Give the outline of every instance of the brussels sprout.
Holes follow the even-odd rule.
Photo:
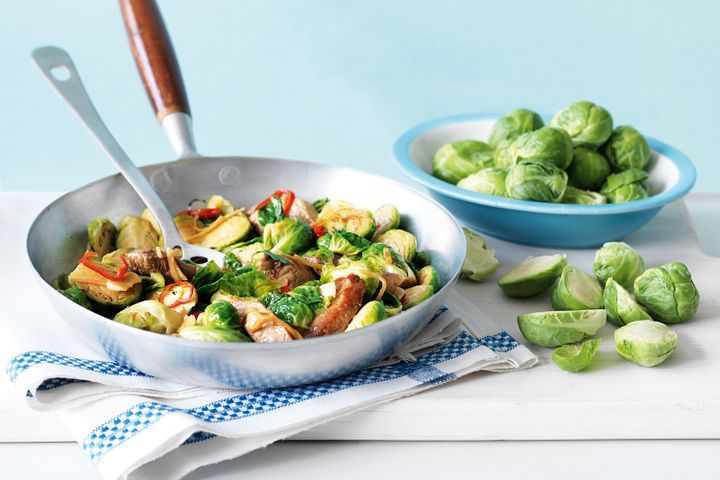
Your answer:
[[[500,143],[495,149],[493,155],[493,164],[495,168],[506,168],[510,167],[515,164],[515,159],[512,152],[513,141],[506,141]]]
[[[384,319],[388,316],[382,302],[378,301],[371,301],[363,306],[352,319],[345,331],[350,331],[369,326]]]
[[[417,279],[420,285],[421,284],[429,285],[433,288],[433,292],[437,292],[439,289],[439,279],[438,274],[434,267],[430,265],[424,267],[417,272]]]
[[[330,200],[322,209],[315,224],[324,226],[327,232],[331,233],[336,229],[344,229],[363,237],[367,237],[375,231],[375,221],[372,213],[366,210],[357,208],[351,204],[340,200]]]
[[[201,233],[204,228],[205,228],[203,224],[197,217],[185,214],[179,214],[174,217],[174,224],[184,241],[188,241]]]
[[[249,265],[253,263],[254,257],[257,253],[261,252],[266,250],[265,245],[261,242],[255,242],[248,245],[237,247],[228,251],[231,253],[240,261],[242,265]]]
[[[157,300],[160,294],[166,285],[165,279],[162,273],[158,272],[152,272],[147,276],[141,277],[142,281],[143,291],[145,294],[145,300],[150,299]]]
[[[634,291],[635,297],[639,304],[646,308],[649,313],[654,319],[664,323],[679,323],[690,319],[697,311],[699,304],[699,293],[692,280],[690,272],[684,264],[677,262],[672,262],[662,266],[648,269],[634,280]]]
[[[426,266],[431,264],[430,257],[426,252],[422,251],[418,251],[412,261],[413,267],[418,270]]]
[[[365,282],[366,287],[365,298],[373,297],[379,285],[379,281],[378,277],[380,273],[372,262],[349,260],[335,266],[331,263],[325,265],[322,270],[320,281],[324,283],[330,282],[347,276],[351,274],[355,274]]]
[[[68,276],[70,284],[76,286],[91,300],[102,305],[116,307],[124,307],[138,301],[142,295],[142,283],[140,277],[133,273],[128,273],[128,276],[132,275],[137,280],[136,283],[127,286],[126,290],[119,290],[115,288],[108,288],[109,281],[102,280],[102,284],[98,283],[97,278],[99,275],[82,265],[78,265],[74,271]]]
[[[567,186],[563,197],[561,203],[574,204],[583,204],[587,205],[596,204],[607,204],[607,197],[596,192],[583,190],[571,186]]]
[[[533,257],[528,257],[519,264],[506,273],[498,280],[498,284],[505,294],[511,297],[529,297],[540,293],[550,287],[560,275],[567,262],[566,255],[562,254]]]
[[[362,252],[362,260],[366,266],[371,270],[382,274],[387,277],[397,277],[400,283],[399,286],[404,288],[413,286],[417,283],[415,274],[403,257],[390,245],[383,243],[375,243]],[[341,259],[342,264],[345,260]]]
[[[608,111],[599,106],[587,101],[580,101],[572,104],[556,113],[551,120],[551,126],[564,129],[571,137],[574,145],[596,148],[601,145],[610,137],[613,127],[613,121],[611,116]]]
[[[380,235],[399,226],[400,220],[400,215],[398,210],[393,204],[384,204],[373,212],[373,217],[376,224],[375,231],[373,238],[373,242]]]
[[[275,291],[272,291],[263,298],[263,304],[279,318],[289,324],[295,327],[305,328],[309,327],[314,317],[315,313],[312,308],[301,300],[295,297]]]
[[[495,273],[500,264],[498,260],[495,258],[493,249],[486,249],[486,240],[479,234],[463,227],[463,231],[465,235],[467,246],[466,256],[461,271],[461,276],[475,282],[479,282],[483,281]]]
[[[606,196],[611,203],[621,203],[644,199],[648,197],[648,190],[643,181],[649,176],[646,171],[638,169],[629,169],[618,173],[612,174],[607,177],[606,181],[601,190],[600,193]]]
[[[229,328],[215,327],[204,325],[192,325],[180,328],[177,333],[178,337],[190,340],[213,342],[253,342],[250,338],[238,330]]]
[[[157,333],[170,334],[175,333],[182,323],[184,319],[183,315],[155,300],[146,300],[137,303],[126,308],[117,313],[112,320],[132,327],[151,331]]]
[[[428,285],[424,285],[420,284],[406,289],[402,298],[400,299],[403,306],[403,310],[406,310],[418,304],[432,296],[434,292],[432,286]]]
[[[677,334],[662,323],[650,320],[642,320],[633,322],[615,330],[615,347],[618,354],[624,359],[641,366],[650,367],[660,364],[673,353],[677,344]]]
[[[213,195],[207,200],[206,205],[207,208],[220,208],[221,214],[226,215],[232,213],[235,209],[233,205],[226,199],[223,196],[215,194]]]
[[[581,147],[574,148],[572,163],[567,169],[568,177],[568,184],[580,189],[596,191],[600,189],[608,176],[611,173],[609,161],[602,155],[590,149]]]
[[[89,310],[92,310],[92,305],[83,291],[77,286],[74,285],[60,291],[64,296],[81,306]]]
[[[558,128],[548,127],[544,127],[537,130],[523,134],[515,140],[510,147],[510,152],[513,158],[513,163],[536,162],[551,164],[561,169],[565,169],[570,165],[573,155],[573,147],[572,142],[567,132]]]
[[[517,319],[520,330],[525,338],[532,343],[545,347],[554,347],[582,341],[596,334],[598,330],[606,324],[606,312],[602,309],[594,309],[592,310],[553,311],[531,313],[520,315]]]
[[[324,248],[334,253],[342,255],[355,255],[360,254],[363,250],[371,245],[370,241],[360,236],[348,231],[341,229],[335,229],[332,234],[326,234],[317,240],[317,247]]]
[[[416,236],[402,229],[393,229],[384,233],[377,238],[377,242],[386,244],[392,247],[407,261],[411,261],[415,255],[417,244]]]
[[[392,316],[401,313],[402,309],[402,303],[400,299],[395,295],[391,293],[386,291],[382,297],[382,302],[384,306],[387,316]]]
[[[583,310],[603,308],[603,293],[602,288],[596,279],[592,276],[573,266],[566,266],[563,269],[559,280],[552,293],[551,302],[554,309],[559,310]]]
[[[493,126],[490,133],[488,142],[491,147],[494,148],[503,143],[512,141],[523,134],[540,128],[544,126],[544,122],[538,114],[530,110],[524,109],[517,109],[510,112],[496,121]]]
[[[237,310],[228,302],[224,300],[219,300],[212,303],[205,308],[202,318],[202,323],[203,325],[215,328],[226,328],[237,329],[241,328],[241,322]]]
[[[151,223],[146,220],[139,217],[127,216],[122,219],[116,241],[116,246],[119,250],[120,248],[135,249],[144,249],[151,248],[153,249],[159,245],[159,236],[153,227]]]
[[[607,242],[596,252],[593,265],[593,271],[597,279],[604,285],[611,276],[617,282],[627,289],[631,289],[634,281],[645,269],[645,264],[643,258],[633,249],[627,244],[623,242]]]
[[[631,294],[617,282],[612,278],[608,278],[603,294],[604,307],[607,312],[607,319],[612,323],[618,326],[622,326],[635,321],[648,320],[652,320],[648,313],[639,305]]]
[[[97,252],[100,257],[101,257],[114,250],[115,240],[117,230],[114,224],[108,219],[101,218],[99,219],[95,219],[89,222],[87,227],[88,237],[88,249]]]
[[[267,225],[264,230],[263,238],[263,242],[266,248],[274,252],[282,252],[291,255],[304,250],[314,242],[314,236],[311,229],[306,225],[293,218],[286,218],[280,222]],[[324,212],[328,207],[327,205]]]
[[[458,182],[457,186],[464,189],[486,194],[500,196],[505,196],[505,182],[508,172],[506,168],[486,168],[464,178]]]
[[[506,193],[508,197],[515,199],[548,202],[559,202],[563,197],[567,184],[567,173],[551,164],[529,161],[510,167],[506,180]]]
[[[628,126],[619,126],[614,131],[608,140],[602,148],[602,150],[615,171],[621,171],[629,169],[643,169],[647,166],[650,156],[650,149],[647,141],[642,134],[632,127]]]
[[[600,339],[590,339],[578,344],[573,344],[561,346],[554,350],[552,357],[553,362],[562,369],[569,372],[578,372],[583,370],[588,367],[594,358],[601,341]]]
[[[434,155],[432,161],[432,175],[445,181],[455,184],[465,177],[482,169],[493,166],[493,150],[490,146],[483,142],[474,140],[463,140],[456,142],[447,144],[438,149]]]
[[[149,222],[159,237],[162,239],[162,232],[160,227],[157,221],[151,211],[146,207],[141,213],[140,218],[141,218]],[[161,240],[158,245],[162,247],[163,243]]]
[[[245,214],[241,212],[237,212],[230,216],[221,218],[220,222],[206,228],[199,239],[191,242],[205,247],[218,249],[233,244],[242,240],[248,235],[252,228],[250,221]]]

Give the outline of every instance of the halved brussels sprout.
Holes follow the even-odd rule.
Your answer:
[[[583,370],[588,367],[594,358],[601,341],[600,339],[590,339],[578,344],[571,344],[562,346],[555,349],[552,355],[552,359],[557,366],[566,371],[571,372],[578,372]]]
[[[343,229],[364,237],[371,235],[375,230],[375,221],[373,215],[370,211],[358,208],[351,204],[340,200],[332,200],[326,203],[319,215],[315,224],[324,226],[327,232],[331,233],[336,229]]]
[[[432,162],[432,175],[445,181],[450,183],[455,184],[465,177],[482,169],[493,166],[493,149],[487,144],[483,142],[474,140],[464,140],[444,145],[434,154]]]
[[[417,273],[417,279],[420,285],[421,284],[429,285],[433,288],[433,292],[437,292],[439,289],[439,279],[438,274],[435,268],[431,265],[427,265],[421,269]]]
[[[630,126],[618,126],[603,147],[602,150],[615,171],[620,171],[630,169],[643,169],[647,166],[650,156],[650,150],[648,142],[640,132]]]
[[[95,219],[89,222],[87,227],[88,237],[88,249],[97,252],[100,257],[101,257],[114,250],[115,238],[117,234],[117,230],[114,224],[110,220],[103,218]]]
[[[607,312],[607,319],[615,325],[620,326],[636,321],[647,320],[652,320],[649,314],[641,307],[630,293],[612,278],[608,278],[603,294],[603,300],[604,306]]]
[[[553,311],[530,313],[518,316],[518,325],[524,337],[529,341],[540,346],[552,348],[567,344],[579,342],[596,334],[598,330],[606,324],[606,313],[604,309],[594,309],[591,310]]]
[[[386,244],[392,247],[408,262],[414,258],[417,246],[417,241],[414,235],[402,229],[393,229],[384,233],[377,238],[377,242]]]
[[[491,147],[495,148],[499,145],[505,142],[511,142],[522,134],[536,130],[544,126],[544,122],[537,113],[526,109],[516,109],[503,116],[494,123],[490,133],[488,142]]]
[[[568,184],[580,189],[596,191],[600,189],[611,171],[609,162],[604,156],[590,149],[582,147],[578,147],[574,149],[572,162],[567,169],[568,177]]]
[[[386,291],[382,297],[382,302],[384,306],[387,316],[392,316],[401,313],[402,309],[402,303],[400,299],[394,294]]]
[[[607,177],[606,181],[601,190],[600,193],[606,196],[611,203],[622,203],[639,200],[647,198],[649,194],[644,182],[648,175],[644,170],[636,169],[629,169],[618,173],[612,174]]]
[[[567,257],[563,254],[552,255],[533,257],[528,257],[519,264],[506,273],[498,280],[498,284],[505,294],[512,297],[529,297],[540,293],[550,287],[560,275],[567,262]]]
[[[464,189],[486,194],[500,196],[505,196],[505,182],[508,172],[506,168],[486,168],[464,178],[457,183],[457,186]]]
[[[613,127],[613,121],[611,116],[607,110],[591,102],[585,101],[580,101],[572,104],[556,113],[551,120],[551,126],[564,129],[571,137],[574,145],[596,148],[603,144],[611,135]]]
[[[352,319],[345,331],[351,331],[371,325],[384,319],[388,316],[386,312],[385,307],[381,301],[370,301],[363,306]]]
[[[245,214],[241,212],[237,212],[231,216],[225,217],[221,217],[221,222],[216,225],[208,226],[203,232],[201,238],[192,242],[205,247],[218,249],[243,240],[248,235],[252,228],[250,221]]]
[[[362,256],[362,261],[370,270],[380,273],[385,277],[396,277],[396,284],[399,280],[399,286],[404,288],[413,286],[417,283],[415,274],[403,257],[390,245],[383,243],[375,243],[363,251]],[[347,260],[341,259],[340,264]]]
[[[566,172],[551,164],[543,162],[534,162],[528,161],[510,167],[506,180],[506,193],[509,198],[524,200],[548,202],[559,202],[563,197],[567,184],[567,176]]]
[[[559,280],[552,293],[551,302],[554,309],[559,310],[579,310],[598,309],[603,307],[602,287],[594,277],[579,269],[573,266],[566,266],[563,269]]]
[[[324,248],[334,253],[342,255],[355,255],[360,254],[363,250],[371,245],[370,241],[354,233],[341,229],[335,229],[332,234],[328,233],[318,239],[316,244],[320,248]]]
[[[648,269],[634,280],[634,291],[635,297],[639,304],[646,308],[649,313],[654,319],[664,323],[679,323],[690,319],[697,311],[699,304],[699,293],[692,280],[691,274],[684,264],[677,262],[672,262],[662,266]]]
[[[425,266],[430,265],[431,263],[429,255],[423,251],[418,251],[412,261],[414,268],[419,270]]]
[[[122,310],[115,315],[113,320],[135,328],[151,331],[156,333],[169,334],[175,333],[183,322],[184,316],[163,304],[155,300],[146,300],[134,304]]]
[[[156,248],[159,244],[159,236],[149,221],[139,217],[127,216],[122,219],[116,241],[116,248],[139,249]]]
[[[596,192],[583,190],[571,186],[567,186],[561,203],[574,204],[583,204],[587,205],[592,204],[607,204],[607,197]]]
[[[228,302],[224,300],[217,300],[206,307],[202,319],[202,323],[203,325],[215,328],[226,328],[237,329],[241,328],[241,322],[237,310]]]
[[[403,310],[406,310],[414,306],[431,297],[434,292],[432,286],[420,284],[406,289],[401,300],[403,306]]]
[[[304,250],[313,243],[315,238],[310,228],[306,225],[293,218],[286,218],[280,222],[266,225],[263,234],[263,241],[265,248],[275,252],[282,252],[291,255]],[[328,204],[323,211],[328,210]]]
[[[643,258],[633,249],[627,244],[623,242],[607,242],[596,252],[593,265],[593,271],[597,279],[604,285],[610,277],[627,289],[631,289],[634,281],[645,269],[645,264]]]
[[[354,274],[361,278],[365,283],[366,288],[365,299],[373,297],[379,285],[379,280],[380,272],[370,262],[349,260],[335,266],[331,263],[327,264],[323,267],[320,281],[324,283],[329,282]]]
[[[380,235],[399,226],[400,220],[400,215],[398,210],[393,204],[384,204],[373,212],[373,217],[376,225],[373,237],[373,242]]]
[[[615,330],[615,347],[618,354],[624,359],[641,366],[650,367],[660,364],[674,352],[677,344],[677,334],[662,323],[650,320],[642,320],[633,322]]]
[[[486,240],[479,234],[464,227],[462,228],[465,235],[467,246],[466,256],[462,267],[461,276],[475,282],[479,282],[483,281],[495,273],[500,264],[498,260],[495,258],[493,249],[486,249]]]
[[[136,274],[132,272],[128,272],[125,279],[121,282],[114,282],[106,279],[97,273],[81,264],[79,264],[68,277],[69,283],[78,287],[91,300],[102,305],[116,307],[124,307],[138,301],[142,295],[142,282],[140,277]]]
[[[206,326],[208,325],[192,325],[180,328],[177,333],[178,337],[190,340],[213,342],[253,342],[250,338],[238,330],[229,328]]]
[[[237,247],[228,251],[231,253],[240,261],[242,265],[248,265],[252,264],[254,260],[254,256],[260,252],[266,250],[265,245],[261,242],[255,242],[248,245]]]
[[[235,209],[233,205],[226,199],[223,196],[215,194],[213,195],[207,200],[206,205],[207,208],[220,208],[221,214],[226,215],[233,212]]]
[[[527,162],[537,162],[550,164],[562,169],[567,168],[571,163],[573,156],[573,146],[570,137],[565,130],[551,127],[542,127],[541,129],[526,133],[514,140],[510,148],[510,152],[513,157],[513,163],[516,164]]]

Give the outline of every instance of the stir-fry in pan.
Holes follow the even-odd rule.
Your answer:
[[[225,198],[214,194],[201,207],[179,212],[173,220],[184,241],[220,250],[225,254],[223,267],[212,262],[202,266],[187,260],[180,260],[179,253],[165,246],[160,229],[148,209],[137,216],[126,216],[117,227],[109,219],[95,219],[88,223],[88,248],[73,271],[58,277],[55,287],[76,303],[123,324],[153,332],[189,339],[222,342],[277,342],[329,335],[366,327],[409,308],[432,296],[439,287],[439,278],[426,253],[419,251],[415,235],[399,228],[400,216],[396,206],[386,204],[372,212],[343,201],[324,199],[311,203],[298,197],[291,190],[278,190],[248,210],[236,208]]]

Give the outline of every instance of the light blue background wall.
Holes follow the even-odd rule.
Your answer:
[[[549,113],[576,99],[591,99],[611,110],[617,122],[630,124],[685,151],[700,170],[696,191],[720,191],[720,163],[716,152],[720,130],[720,3],[711,1],[474,1],[470,0],[442,1],[211,1],[167,0],[159,2],[173,37],[190,96],[199,148],[205,154],[248,154],[287,157],[354,166],[400,178],[391,156],[391,143],[405,128],[429,118],[470,111],[501,111],[523,106]],[[109,162],[30,63],[29,52],[35,46],[56,44],[70,51],[105,121],[138,164],[170,160],[171,151],[150,110],[133,64],[116,1],[80,0],[13,2],[0,0],[2,63],[0,78],[0,188],[4,190],[67,190],[113,172]]]

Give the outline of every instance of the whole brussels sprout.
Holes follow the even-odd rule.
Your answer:
[[[591,148],[596,148],[603,144],[611,135],[613,127],[613,121],[611,116],[607,110],[589,101],[580,101],[572,104],[556,113],[551,120],[551,126],[564,129],[570,136],[574,145],[581,146],[587,146]]]
[[[632,127],[628,126],[619,126],[614,131],[606,143],[603,145],[602,150],[615,171],[620,171],[630,169],[643,169],[647,166],[650,156],[650,150],[648,142],[641,133]]]
[[[574,149],[572,162],[567,169],[568,177],[568,184],[581,189],[596,191],[600,189],[611,171],[609,162],[604,156],[590,149],[582,147],[578,147]]]
[[[561,169],[567,168],[571,163],[573,156],[573,146],[569,135],[562,129],[550,127],[544,127],[537,130],[526,133],[514,140],[510,148],[510,152],[513,158],[513,163],[516,164],[530,161],[548,163],[553,165]]]
[[[507,176],[508,170],[504,168],[488,168],[479,171],[464,178],[457,183],[457,186],[464,189],[486,194],[500,196],[505,196],[505,181]]]
[[[527,258],[507,272],[498,280],[498,284],[505,294],[511,297],[529,297],[540,293],[550,287],[560,275],[567,262],[567,257],[563,254],[550,255],[533,257],[532,256]]]
[[[115,321],[132,327],[150,331],[157,333],[170,334],[175,333],[184,320],[184,316],[172,309],[156,300],[146,300],[134,304],[122,310],[115,315],[113,319]]]
[[[115,238],[117,234],[117,230],[114,224],[110,220],[103,218],[95,219],[89,222],[87,227],[88,237],[88,249],[97,252],[100,258],[114,250]]]
[[[601,341],[600,339],[590,339],[578,344],[570,344],[559,347],[552,353],[552,359],[555,364],[562,369],[569,372],[578,372],[583,370],[588,367],[594,358]]]
[[[618,326],[622,326],[635,321],[648,320],[653,320],[644,309],[639,305],[631,294],[611,277],[607,282],[603,294],[603,300],[604,306],[607,312],[607,319],[612,323]]]
[[[437,292],[440,288],[438,272],[436,270],[432,265],[428,265],[420,269],[417,273],[417,279],[419,284],[424,284],[429,285],[433,288],[433,292]]]
[[[481,235],[468,229],[463,227],[467,245],[466,255],[461,272],[461,276],[475,282],[480,282],[486,279],[494,273],[500,265],[499,261],[495,258],[493,249],[486,249],[486,241]]]
[[[384,233],[377,238],[377,242],[389,245],[403,257],[407,261],[411,261],[415,255],[417,247],[417,241],[414,235],[402,229],[393,229]]]
[[[371,245],[371,242],[363,237],[342,229],[335,229],[332,234],[328,233],[321,237],[317,241],[317,246],[321,248],[325,248],[334,253],[342,255],[355,255],[360,253],[366,248]]]
[[[239,329],[241,326],[240,316],[234,306],[227,301],[223,300],[218,300],[207,306],[202,317],[202,324],[214,328],[224,328]]]
[[[606,196],[611,203],[624,203],[643,199],[648,197],[649,193],[643,181],[649,176],[644,170],[636,169],[629,169],[618,173],[612,174],[607,177],[606,181],[601,190],[600,193]]]
[[[444,145],[434,154],[432,162],[432,175],[445,181],[455,184],[463,178],[482,169],[493,166],[493,149],[487,144],[483,142],[475,140],[463,140]]]
[[[510,112],[496,121],[493,126],[490,133],[488,143],[493,148],[498,147],[501,143],[512,141],[523,134],[540,128],[544,126],[544,122],[538,114],[530,110],[524,109],[517,109]]]
[[[507,196],[514,199],[547,202],[559,202],[563,197],[567,184],[567,173],[552,164],[528,161],[509,168],[505,186]]]
[[[607,203],[607,198],[603,195],[596,192],[579,189],[568,185],[562,200],[562,203],[573,204],[596,205]]]
[[[326,231],[331,233],[336,229],[343,229],[351,232],[363,237],[367,237],[374,233],[376,226],[374,217],[370,211],[356,207],[350,203],[339,200],[329,200],[323,207],[314,225],[322,225]]]
[[[513,141],[506,141],[499,144],[495,149],[493,155],[493,163],[494,167],[499,168],[507,168],[515,164],[515,159],[513,156],[512,149]]]
[[[625,359],[640,366],[650,367],[660,364],[673,353],[677,344],[677,334],[662,323],[650,320],[642,320],[633,322],[615,330],[615,347],[618,354]]]
[[[607,242],[596,252],[593,264],[593,271],[597,279],[604,285],[611,278],[627,289],[631,289],[634,281],[641,274],[645,268],[645,264],[643,258],[633,249],[627,244],[623,242]]]
[[[573,266],[565,266],[559,280],[554,289],[551,298],[551,302],[554,309],[559,310],[577,310],[598,309],[603,307],[603,293],[602,288],[596,279],[592,276]]]
[[[315,238],[310,228],[303,223],[293,218],[286,218],[279,222],[264,226],[263,241],[265,248],[275,252],[281,252],[291,255],[304,250],[313,243]]]
[[[634,294],[639,304],[646,308],[649,313],[654,319],[664,323],[679,323],[690,319],[697,311],[699,304],[699,293],[692,280],[690,272],[684,264],[677,262],[672,262],[662,266],[648,269],[635,279],[634,286]]]
[[[370,301],[362,307],[352,319],[345,331],[351,331],[371,325],[385,319],[388,315],[382,302],[378,301]]]
[[[373,240],[378,236],[386,232],[386,231],[394,229],[398,227],[400,222],[400,215],[398,210],[393,204],[385,204],[376,209],[372,214],[376,224]]]
[[[229,328],[215,327],[204,325],[192,325],[180,328],[177,333],[178,337],[191,340],[214,342],[253,342],[250,338],[238,330]]]
[[[584,340],[596,334],[598,330],[606,324],[606,311],[601,309],[593,310],[555,311],[529,313],[518,316],[518,325],[524,337],[529,341],[540,346],[552,348],[567,344],[574,343]]]

